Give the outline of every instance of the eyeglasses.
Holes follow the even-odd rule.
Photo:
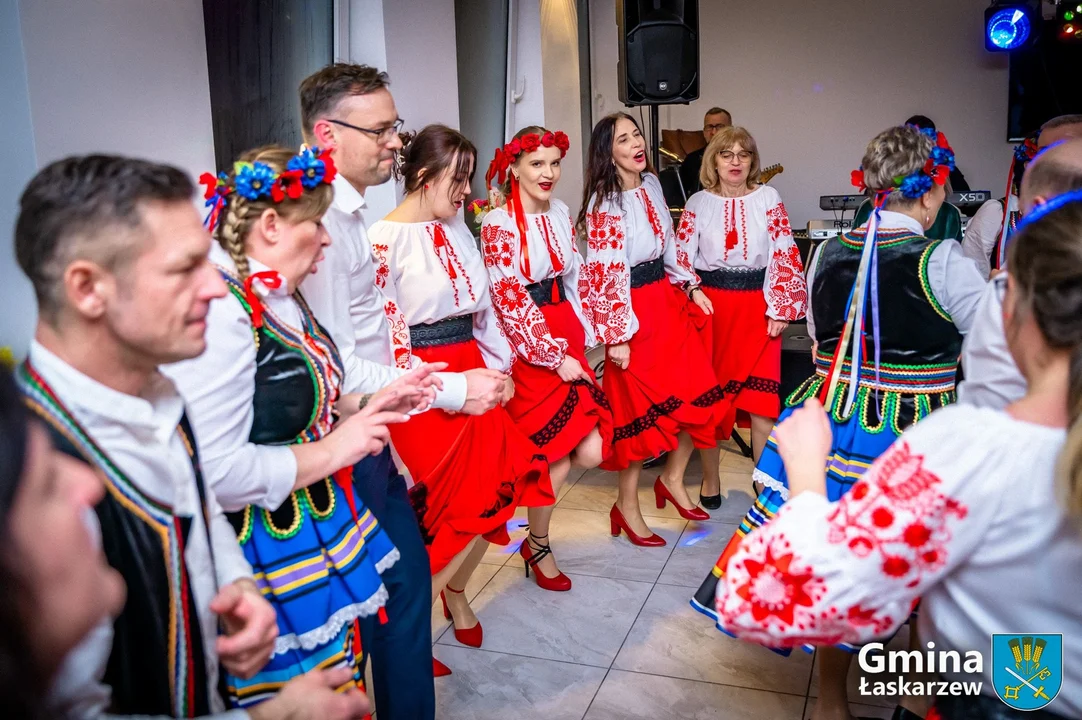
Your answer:
[[[328,122],[341,126],[356,130],[373,136],[377,143],[384,144],[390,141],[393,137],[399,133],[404,125],[404,120],[399,117],[392,125],[378,129],[370,129],[357,126],[351,124],[340,120],[329,119]]]
[[[734,153],[731,151],[722,151],[718,153],[720,158],[727,163],[731,162],[735,157],[742,164],[749,162],[753,158],[753,153],[746,151],[742,151],[738,153]]]
[[[705,125],[704,130],[708,130],[719,131],[729,126],[728,124],[723,123],[719,124],[711,124]]]

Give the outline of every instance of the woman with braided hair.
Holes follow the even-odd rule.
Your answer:
[[[476,148],[461,133],[442,125],[428,125],[403,148],[400,170],[406,194],[401,204],[368,231],[377,264],[377,283],[386,298],[396,362],[403,368],[422,361],[446,362],[453,373],[483,366],[510,375],[513,352],[499,326],[493,307],[484,261],[469,230],[458,214],[467,195],[476,160]],[[391,439],[415,482],[409,493],[429,552],[433,592],[442,595],[444,615],[454,623],[454,635],[462,644],[479,647],[483,640],[482,628],[462,591],[482,558],[488,543],[509,544],[506,526],[518,507],[551,506],[554,502],[547,461],[541,450],[518,429],[504,407],[499,406],[481,415],[473,416],[434,410],[393,428]],[[515,391],[508,375],[501,405],[505,405]]]
[[[484,215],[481,234],[483,259],[488,270],[495,313],[517,356],[511,371],[516,391],[506,407],[520,429],[538,445],[548,458],[554,493],[558,493],[573,464],[585,468],[597,467],[612,436],[611,413],[585,356],[586,346],[595,344],[592,325],[584,315],[578,285],[583,262],[576,245],[573,221],[567,205],[552,196],[561,174],[561,162],[570,145],[566,134],[531,125],[519,131],[510,142],[498,149],[485,181],[499,181],[505,201]],[[557,568],[548,539],[552,506],[529,508],[529,534],[520,549],[528,576],[531,566],[539,588],[563,592],[571,589],[571,580]]]
[[[386,424],[406,422],[408,413],[432,399],[425,366],[372,398],[342,394],[343,363],[333,342],[314,317],[296,287],[316,268],[329,239],[319,220],[332,201],[333,162],[316,150],[293,151],[274,146],[247,152],[228,174],[203,176],[215,240],[210,256],[228,287],[228,295],[212,302],[207,319],[207,348],[201,357],[165,368],[183,394],[201,451],[204,473],[234,525],[257,582],[278,613],[279,635],[271,661],[254,678],[229,677],[229,689],[237,705],[248,706],[269,698],[291,678],[317,667],[349,667],[356,686],[364,684],[358,620],[378,613],[388,597],[380,576],[399,556],[370,511],[353,494],[353,466],[368,455],[381,452],[389,437]]]
[[[1001,410],[958,404],[938,411],[907,430],[880,455],[846,495],[836,499],[830,491],[837,428],[816,399],[790,414],[775,430],[775,441],[787,471],[789,499],[776,518],[740,542],[717,589],[715,606],[721,626],[734,635],[776,646],[867,642],[890,634],[910,617],[910,609],[920,597],[919,638],[937,651],[986,651],[991,635],[1042,627],[1063,635],[1046,637],[1045,656],[1055,658],[1061,649],[1062,664],[1045,660],[1047,675],[1039,667],[1007,666],[1025,676],[1012,678],[986,654],[980,675],[949,665],[936,668],[946,680],[984,681],[980,696],[938,696],[927,718],[939,720],[1041,718],[1045,720],[1082,717],[1082,630],[1077,609],[1077,591],[1082,578],[1082,191],[1054,199],[1021,220],[1010,244],[1008,271],[992,280],[1003,305],[1003,319],[1010,352],[1027,382],[1025,396]],[[783,586],[797,602],[780,607],[759,591]]]
[[[851,490],[867,468],[905,429],[955,399],[954,386],[963,333],[968,332],[985,283],[956,242],[929,239],[923,234],[933,223],[945,199],[947,179],[955,158],[944,135],[905,126],[884,130],[868,144],[861,168],[852,174],[855,186],[874,192],[875,211],[866,225],[819,245],[809,264],[810,305],[806,311],[809,333],[816,342],[815,371],[788,399],[779,423],[808,399],[816,398],[829,409],[832,434],[828,472],[828,498],[834,502]],[[765,487],[691,601],[694,607],[717,621],[714,594],[744,536],[770,520],[788,499],[787,472],[772,431],[752,476]],[[848,718],[846,679],[851,656],[842,649],[826,647],[821,648],[820,693],[814,719]]]

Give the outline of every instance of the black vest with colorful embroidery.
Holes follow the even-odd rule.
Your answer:
[[[261,309],[257,321],[243,283],[225,268],[218,269],[231,292],[253,320],[253,336],[256,347],[256,367],[253,420],[248,442],[260,445],[288,445],[318,440],[326,434],[333,422],[332,408],[339,395],[344,369],[336,347],[299,293],[294,295],[302,318],[303,328],[291,328],[271,313]],[[312,512],[321,517],[334,509],[334,497],[329,478],[297,491],[278,508],[271,511],[250,506],[241,511],[227,514],[242,543],[248,539],[254,515],[263,514],[264,523],[277,536],[285,537],[297,524],[301,513]]]
[[[932,293],[927,269],[932,254],[941,242],[905,231],[885,231],[878,233],[878,259],[879,369],[875,367],[876,350],[871,300],[866,305],[863,362],[859,372],[857,405],[868,428],[879,428],[884,421],[890,421],[897,433],[940,406],[952,403],[962,337],[951,318]],[[820,392],[845,326],[848,305],[864,246],[863,229],[828,240],[820,251],[810,296],[817,340],[816,373],[787,400],[793,406]],[[842,382],[831,410],[840,422],[849,384],[850,366],[846,355],[841,376]]]
[[[101,527],[103,551],[110,566],[120,572],[127,586],[127,598],[120,616],[115,620],[113,641],[103,682],[111,688],[110,713],[191,717],[210,714],[204,640],[184,558],[193,518],[174,515],[173,508],[143,494],[98,446],[28,362],[18,369],[16,379],[30,409],[45,422],[57,449],[94,467],[105,482],[107,492],[95,509]],[[185,417],[178,428],[189,452],[204,518],[204,527],[210,527],[204,485],[191,430]]]

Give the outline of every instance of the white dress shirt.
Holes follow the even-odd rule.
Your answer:
[[[526,275],[521,239],[516,222],[502,206],[485,214],[481,232],[482,252],[489,276],[497,316],[518,357],[533,365],[556,370],[565,358],[568,346],[565,338],[553,336],[543,314],[525,288],[529,285],[554,278],[561,278],[566,300],[584,329],[587,347],[595,344],[592,326],[584,316],[578,285],[583,260],[577,249],[573,224],[568,207],[560,200],[552,199],[548,213],[525,215],[526,237],[530,275]],[[560,270],[554,269],[554,259]]]
[[[743,539],[716,591],[720,625],[739,636],[772,645],[862,643],[888,636],[909,618],[915,599],[920,598],[919,628],[922,641],[934,641],[937,650],[979,651],[984,655],[983,678],[941,671],[951,681],[984,681],[983,693],[993,695],[990,638],[993,633],[1063,632],[1062,687],[1049,709],[1065,717],[1082,717],[1082,622],[1078,610],[1079,580],[1082,576],[1082,538],[1057,495],[1056,464],[1066,438],[1066,431],[1017,420],[1004,411],[958,405],[939,410],[910,428],[876,460],[853,489],[835,503],[815,492],[804,492],[789,500],[771,521]]]
[[[787,213],[777,190],[767,185],[761,185],[744,197],[726,198],[704,190],[693,195],[687,202],[676,235],[678,255],[686,251],[696,271],[710,271],[723,269],[766,270],[763,292],[767,305],[767,315],[770,319],[792,322],[804,316],[808,302],[808,294],[799,249],[796,245]],[[728,247],[727,240],[730,230],[735,231],[735,245]]]
[[[1001,409],[1023,397],[1027,388],[1027,382],[1017,367],[1007,345],[1003,323],[1002,306],[994,279],[986,285],[979,304],[971,331],[963,343],[961,361],[964,377],[957,390],[959,402],[976,406]]]
[[[300,290],[319,321],[332,337],[342,357],[346,372],[343,392],[374,393],[407,372],[393,365],[391,351],[391,337],[386,312],[387,301],[376,284],[375,266],[362,212],[365,207],[364,197],[340,174],[333,179],[334,201],[321,221],[333,241],[324,251],[324,258],[316,273],[303,280]],[[455,373],[439,373],[444,389],[438,392],[433,406],[448,410],[460,410],[466,401],[467,392],[465,376]]]
[[[962,243],[963,253],[975,262],[982,276],[987,280],[991,273],[991,265],[990,256],[1003,230],[1004,210],[1003,201],[993,199],[984,203],[973,216],[966,229]],[[1018,196],[1012,195],[1008,198],[1009,212],[1018,212]]]
[[[957,242],[941,241],[929,258],[927,272],[931,293],[951,318],[959,332],[964,336],[971,332],[986,283],[981,277],[973,262],[963,254]],[[903,229],[922,236],[924,232],[919,222],[905,214],[883,210],[881,214],[880,231],[895,231]],[[807,278],[809,293],[813,292],[815,275],[821,251],[826,242],[818,244],[808,265]],[[812,305],[809,301],[806,315],[809,337],[816,340]]]
[[[419,361],[412,354],[409,342],[409,326],[433,323],[459,316],[473,315],[474,336],[487,367],[506,373],[510,372],[513,355],[511,347],[501,330],[493,309],[487,271],[474,237],[461,218],[455,216],[446,220],[406,223],[383,220],[374,224],[369,233],[369,240],[378,263],[377,282],[384,295],[394,308],[390,315],[402,317],[392,329],[396,365],[407,367]]]
[[[209,694],[214,712],[225,710],[217,689],[219,666],[214,644],[218,634],[218,618],[208,607],[219,588],[242,578],[251,578],[253,572],[237,542],[235,532],[222,513],[209,480],[205,478],[207,503],[211,519],[209,534],[213,549],[212,560],[191,461],[177,429],[186,405],[168,378],[157,375],[142,397],[133,397],[108,388],[68,365],[35,341],[28,352],[31,364],[112,462],[146,495],[172,507],[175,514],[193,519],[184,556],[203,639]],[[99,717],[109,703],[109,692],[101,685],[112,644],[112,631],[104,626],[91,633],[73,653],[82,661],[65,665],[65,670],[78,675],[59,678],[55,701],[78,717]],[[225,717],[247,718],[247,713],[227,713]]]

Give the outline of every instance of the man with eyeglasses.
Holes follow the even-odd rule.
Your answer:
[[[997,409],[1001,409],[1021,398],[1026,393],[1026,384],[1007,347],[1002,315],[1002,301],[1006,286],[1006,274],[992,279],[978,306],[971,329],[963,344],[961,363],[965,379],[958,386],[958,402]],[[1065,192],[1082,189],[1082,115],[1056,117],[1043,125],[1038,140],[1040,152],[1027,168],[1021,187],[1019,200],[1023,214]]]
[[[403,125],[390,92],[388,74],[367,66],[337,63],[321,69],[300,84],[303,132],[308,143],[330,150],[338,172],[333,184],[336,197],[321,221],[332,239],[317,273],[306,279],[300,288],[316,316],[338,345],[346,370],[345,392],[371,393],[383,388],[405,371],[396,368],[391,353],[391,331],[409,332],[395,306],[384,298],[376,284],[376,269],[362,213],[366,189],[389,181],[397,152],[403,145],[398,133]],[[424,720],[435,715],[430,619],[431,577],[428,556],[403,480],[388,450],[361,462],[354,474],[357,491],[401,553],[401,559],[382,575],[389,594],[385,617],[362,624],[363,643],[372,660],[375,704],[380,717]],[[496,406],[506,377],[497,371],[478,369],[460,373],[438,373],[442,385],[433,407],[479,415]]]
[[[687,197],[702,189],[699,177],[705,151],[705,147],[689,153],[681,164],[679,171],[681,181]],[[717,132],[733,124],[731,114],[726,110],[719,107],[713,107],[704,115],[704,123],[703,132],[707,145]]]

